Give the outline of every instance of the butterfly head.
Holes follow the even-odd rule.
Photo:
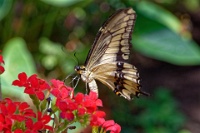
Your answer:
[[[74,69],[78,74],[82,74],[85,70],[85,66],[75,66]]]

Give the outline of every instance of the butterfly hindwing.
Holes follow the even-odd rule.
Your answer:
[[[100,81],[111,89],[118,95],[120,95],[124,97],[129,100],[132,99],[132,95],[136,95],[137,97],[140,93],[144,94],[145,93],[140,90],[139,77],[139,76],[136,68],[130,64],[123,62],[115,62],[111,63],[108,63],[100,65],[94,68],[95,74],[94,72],[94,77],[98,80]]]

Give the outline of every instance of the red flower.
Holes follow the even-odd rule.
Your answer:
[[[102,126],[104,128],[105,128],[106,131],[110,131],[110,133],[120,133],[121,129],[121,127],[116,123],[112,120],[108,120],[107,122],[106,120]]]
[[[3,66],[1,66],[3,64],[4,64],[3,56],[1,55],[0,55],[0,74],[2,74],[5,70]]]
[[[106,113],[105,115],[105,112],[101,111],[97,111],[92,115],[90,123],[91,126],[101,126],[105,121],[104,116],[105,118]]]
[[[48,129],[46,130],[51,130],[52,132],[53,128],[52,127],[47,125],[50,121],[51,119],[52,118],[48,115],[43,115],[43,117],[41,112],[38,112],[37,116],[37,120],[34,124],[32,119],[27,119],[26,122],[26,127],[31,131],[37,131],[44,130]],[[28,133],[28,130],[27,131]]]
[[[12,81],[14,82],[12,84],[16,86],[22,87],[26,87],[25,88],[24,92],[31,95],[36,95],[36,98],[37,96],[39,100],[44,100],[45,96],[43,91],[49,89],[50,89],[50,87],[47,83],[47,82],[41,79],[37,78],[37,75],[35,74],[31,76],[28,79],[26,73],[22,72],[24,73],[20,73],[18,76],[19,80]]]
[[[33,75],[29,77],[27,81],[28,81],[29,85],[27,86],[26,87],[24,91],[25,93],[35,95],[37,96],[39,100],[44,100],[45,96],[43,91],[50,88],[48,84],[44,80],[37,78],[37,75]]]
[[[78,116],[82,116],[86,114],[87,111],[86,108],[82,107],[80,107],[76,110],[78,111]]]
[[[9,132],[11,132],[11,128],[12,126],[13,120],[18,120],[13,116],[15,116],[16,108],[17,108],[15,103],[11,100],[7,98],[0,102],[0,131]]]
[[[51,93],[56,97],[60,99],[62,99],[69,98],[71,93],[73,90],[72,88],[65,86],[64,82],[62,82],[58,80],[52,79],[54,80],[51,80],[52,85],[51,88]]]
[[[61,112],[60,115],[61,118],[66,119],[69,121],[75,120],[74,119],[74,114],[73,113],[69,111],[70,112]]]
[[[28,107],[31,107],[27,104],[29,103],[24,102],[20,103],[20,102],[17,103],[16,101],[16,103],[18,107],[18,114],[20,115],[14,115],[13,117],[19,121],[22,121],[26,119],[27,118],[33,117],[34,119],[36,116],[36,115],[33,111],[33,110]]]
[[[4,65],[4,60],[2,55],[0,55],[0,63],[3,63]],[[0,50],[0,52],[1,52],[1,51]]]
[[[52,81],[51,79],[52,84],[51,89],[51,93],[57,98],[56,101],[56,106],[60,108],[63,111],[71,110],[72,111],[76,109],[76,105],[75,104],[72,100],[70,95],[73,90],[73,89],[64,85],[64,82],[62,82],[58,80],[53,79]]]
[[[2,113],[6,113],[13,112],[11,113],[15,112],[16,108],[16,106],[14,105],[16,105],[11,99],[7,98],[6,98],[2,101],[0,101],[0,108],[2,112]],[[6,109],[7,106],[9,112],[6,112],[8,111],[4,109]]]
[[[96,92],[90,91],[89,95],[85,97],[85,99],[89,99],[93,101],[94,101],[96,106],[103,106],[102,103],[102,102],[99,98],[98,100],[98,96]]]
[[[70,99],[64,99],[66,100],[61,100],[57,102],[57,105],[61,111],[73,111],[77,109],[77,104],[73,101]]]
[[[21,87],[25,87],[27,83],[27,77],[26,73],[23,72],[19,74],[18,77],[19,80],[17,80],[13,81],[12,85],[18,86]]]
[[[61,117],[61,118],[69,120],[67,121],[72,121],[74,118],[74,114],[72,112],[77,109],[77,103],[75,103],[71,96],[71,94],[73,90],[73,89],[64,85],[64,82],[62,82],[58,80],[53,79],[52,81],[51,79],[52,84],[51,89],[51,93],[57,98],[56,101],[56,105],[61,111],[60,115]]]
[[[77,104],[81,104],[83,102],[84,98],[84,94],[82,93],[77,93],[75,97],[74,96],[75,101]]]
[[[23,130],[19,129],[17,129],[13,131],[15,132],[13,133],[24,133]]]
[[[0,66],[0,74],[2,74],[5,70],[3,66]]]
[[[73,111],[77,109],[77,105],[73,100],[68,98],[69,99],[63,99],[65,100],[59,99],[58,98],[56,102],[56,106],[58,106],[58,107],[61,111],[60,115],[61,117],[61,118],[69,120],[67,121],[71,121],[75,118],[74,117]]]
[[[12,124],[12,120],[4,115],[5,114],[0,113],[0,131],[5,131],[3,132],[11,131]]]
[[[19,103],[21,102],[13,102],[11,99],[7,98],[0,102],[0,131],[9,132],[11,133],[12,126],[15,121],[22,122],[26,119],[28,118],[35,117],[35,114],[32,109],[29,109],[29,105],[25,102]]]
[[[17,108],[15,103],[11,101],[13,100],[7,98],[6,99],[0,102],[0,108],[1,112],[0,110],[1,114],[2,114],[11,119],[16,110],[16,108]]]
[[[90,91],[89,95],[86,95],[84,98],[84,102],[83,100],[82,106],[86,107],[87,109],[87,113],[92,113],[97,110],[97,106],[102,106],[102,102],[99,98],[98,100],[97,93]]]
[[[92,118],[92,122],[90,123],[99,123],[96,125],[101,125],[105,120],[104,119],[105,114],[106,113],[97,111],[97,107],[100,106],[102,106],[102,101],[99,99],[98,98],[96,93],[91,91],[88,96],[81,93],[76,93],[78,94],[74,97],[71,92],[73,91],[73,89],[64,85],[64,83],[58,80],[51,80],[52,84],[51,89],[52,87],[51,92],[56,98],[56,105],[61,111],[60,115],[62,119],[67,119],[68,121],[72,121],[75,117],[74,111],[76,111],[78,116],[76,117],[80,117],[86,114],[90,116]],[[99,124],[100,122],[101,124]]]

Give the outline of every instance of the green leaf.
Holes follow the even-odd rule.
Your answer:
[[[157,5],[153,4],[150,2],[141,2],[137,5],[136,12],[138,17],[137,18],[136,22],[135,29],[132,40],[134,49],[149,57],[160,60],[170,63],[178,65],[196,65],[200,64],[200,49],[197,44],[193,41],[185,38],[179,34],[178,34],[180,30],[180,23],[175,16]]]
[[[133,40],[134,48],[139,51],[145,55],[146,55],[153,58],[164,61],[174,64],[179,65],[196,65],[200,64],[200,50],[198,46],[193,42],[189,40],[185,39],[181,37],[175,33],[167,29],[162,29],[164,30],[154,31],[154,32],[138,36],[136,35],[133,36]]]
[[[25,98],[23,94],[24,89],[18,87],[12,86],[12,82],[17,79],[18,79],[18,74],[22,72],[24,72],[29,76],[34,73],[36,73],[36,70],[34,62],[31,55],[26,46],[26,44],[24,40],[21,38],[17,37],[8,41],[3,50],[3,54],[5,63],[5,71],[2,75],[1,80],[2,78],[2,91],[4,95],[8,95],[17,97],[21,98]]]
[[[137,12],[139,12],[145,16],[146,17],[153,20],[157,21],[159,23],[164,25],[170,29],[176,32],[180,32],[181,28],[181,23],[179,19],[167,10],[166,10],[160,6],[157,5],[151,2],[146,1],[143,1],[139,2],[139,3],[136,8]]]
[[[12,2],[12,0],[0,0],[0,20],[2,20],[8,13],[11,8]]]
[[[66,6],[70,6],[84,1],[80,0],[40,0],[48,4],[50,4],[54,6],[57,6],[61,7]],[[84,2],[86,3],[91,0],[86,0]]]

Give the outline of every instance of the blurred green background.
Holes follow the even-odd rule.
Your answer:
[[[103,0],[9,0],[0,0],[0,48],[4,57],[6,71],[1,77],[3,98],[9,96],[18,99],[26,99],[21,89],[10,85],[20,72],[25,72],[29,75],[36,73],[42,78],[49,80],[53,78],[62,80],[68,75],[74,72],[74,67],[77,63],[74,54],[75,52],[80,64],[84,63],[88,52],[93,42],[97,32],[103,22],[118,9],[122,8],[131,7],[137,12],[137,18],[132,41],[133,47],[133,53],[131,57],[131,61],[139,70],[141,79],[142,89],[151,94],[151,97],[141,97],[130,102],[117,96],[101,84],[99,84],[100,96],[104,104],[103,110],[107,112],[107,119],[113,119],[122,126],[122,133],[199,133],[200,129],[200,63],[200,0]],[[76,91],[86,92],[84,88],[79,86],[86,86],[81,81]],[[88,133],[90,129],[89,128],[82,132]]]

